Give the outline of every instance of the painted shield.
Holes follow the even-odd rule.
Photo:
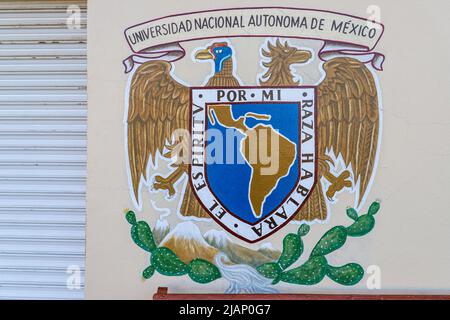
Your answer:
[[[239,88],[191,88],[191,162],[190,183],[199,201],[214,220],[231,233],[247,242],[254,243],[267,237],[286,225],[298,212],[308,197],[316,182],[316,170],[317,166],[315,125],[316,103],[315,87],[270,88],[266,87],[245,87]]]

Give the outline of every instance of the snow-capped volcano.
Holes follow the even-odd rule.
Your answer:
[[[220,251],[226,254],[231,261],[236,264],[247,264],[255,267],[267,262],[271,262],[277,259],[272,255],[267,256],[262,252],[255,250],[250,249],[240,245],[233,242],[226,232],[222,230],[210,230],[204,234],[205,240],[212,246],[216,248]]]
[[[175,236],[179,239],[190,240],[195,240],[206,245],[208,245],[203,238],[199,229],[194,223],[190,221],[185,221],[187,222],[182,222],[177,224],[175,228],[167,234],[166,238],[170,238],[174,236]],[[166,240],[164,239],[162,242]]]
[[[274,260],[277,260],[280,256],[280,251],[276,250],[271,243],[263,243],[258,250],[258,252],[259,252],[270,258]]]
[[[232,242],[228,235],[225,231],[213,229],[208,231],[204,234],[204,239],[211,245],[217,248],[223,248],[227,246],[228,244]]]
[[[161,242],[166,236],[170,231],[170,226],[166,219],[160,218],[156,221],[156,222],[154,227],[152,231],[153,233],[155,242],[159,245]]]
[[[161,242],[160,245],[168,248],[175,252],[183,262],[188,263],[196,258],[201,258],[213,262],[215,256],[218,252],[218,250],[207,243],[203,237],[198,227],[193,222],[187,221],[177,224],[175,228],[169,232]]]
[[[260,249],[261,250],[275,250],[272,244],[273,243],[266,242],[268,243],[265,243],[261,244]]]
[[[213,262],[215,257],[219,252],[223,252],[233,264],[247,264],[255,267],[267,262],[275,261],[279,256],[280,252],[271,247],[264,245],[258,250],[253,250],[245,247],[233,242],[231,238],[225,231],[215,229],[207,231],[203,236],[196,224],[190,221],[186,221],[178,224],[169,232],[165,236],[159,244],[174,251],[183,262],[188,263],[196,258],[201,258]],[[154,227],[158,230],[169,230],[168,226],[162,221]]]

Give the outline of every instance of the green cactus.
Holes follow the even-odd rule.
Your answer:
[[[304,245],[301,237],[307,235],[310,229],[309,225],[304,224],[299,227],[297,234],[290,233],[284,238],[283,243],[283,249],[282,253],[277,262],[272,262],[266,263],[256,268],[259,273],[265,277],[270,279],[274,279],[272,283],[275,284],[280,281],[283,270],[291,266],[294,262],[298,260],[302,254],[304,249]]]
[[[369,208],[368,213],[368,214],[372,216],[376,214],[379,211],[380,207],[380,202],[378,201],[374,201],[376,202],[373,202]]]
[[[359,264],[351,263],[340,267],[336,267],[328,265],[325,255],[329,254],[334,251],[342,247],[345,243],[348,236],[355,237],[363,236],[373,229],[375,222],[374,215],[379,211],[380,207],[379,202],[373,202],[366,215],[359,216],[356,210],[352,208],[347,208],[347,216],[355,222],[348,227],[340,226],[333,227],[325,233],[317,243],[313,249],[309,259],[303,265],[286,271],[282,271],[297,261],[303,251],[303,244],[301,237],[306,235],[309,231],[309,226],[305,224],[300,227],[295,238],[295,234],[288,234],[283,241],[283,252],[278,262],[265,263],[257,268],[258,272],[265,277],[273,280],[273,285],[281,281],[295,284],[306,285],[313,285],[318,283],[326,276],[337,283],[348,286],[357,284],[364,277],[364,270]]]
[[[149,226],[145,221],[141,221],[137,222],[134,211],[128,211],[126,214],[126,218],[129,223],[132,224],[131,231],[131,236],[133,240],[136,244],[147,252],[151,252],[157,248],[156,244],[153,237],[153,234]]]
[[[364,276],[364,270],[359,264],[353,263],[349,263],[349,264],[339,267],[328,266],[327,272],[327,276],[334,281],[342,285],[351,286],[356,284],[361,281]]]
[[[297,233],[299,236],[300,237],[306,236],[309,232],[310,230],[310,226],[306,224],[302,224],[299,228]]]
[[[353,208],[347,208],[346,211],[347,216],[353,220],[356,221],[358,219],[358,215],[357,211]]]
[[[364,270],[359,264],[351,263],[338,267],[328,265],[326,255],[342,247],[345,243],[348,237],[359,237],[367,234],[374,228],[375,222],[374,215],[380,210],[380,202],[373,202],[370,207],[367,214],[359,216],[355,209],[347,208],[347,216],[354,221],[349,227],[339,226],[333,227],[324,234],[314,247],[309,258],[303,265],[289,270],[285,270],[297,261],[303,253],[304,245],[301,238],[307,235],[310,229],[309,225],[305,224],[301,225],[296,233],[290,233],[283,239],[283,251],[277,262],[269,262],[257,267],[257,271],[266,278],[273,279],[273,285],[281,281],[294,284],[305,285],[313,285],[319,283],[326,276],[337,283],[348,286],[354,285],[361,281],[364,275]],[[146,279],[151,278],[155,271],[168,276],[179,276],[187,274],[194,281],[200,283],[208,283],[221,277],[219,269],[213,264],[208,261],[197,258],[186,264],[171,250],[165,247],[157,247],[149,226],[145,221],[137,221],[134,211],[128,211],[125,218],[131,225],[131,235],[134,242],[143,249],[151,253],[150,264],[143,272],[142,276]]]
[[[151,259],[151,263],[156,269],[159,273],[164,275],[171,276],[178,276],[186,274],[188,271],[188,266],[178,258],[178,257],[173,251],[168,248],[164,247],[159,247],[152,252]]]
[[[348,236],[355,237],[360,237],[365,235],[371,231],[374,227],[375,223],[375,219],[372,215],[366,214],[367,215],[360,216],[351,226],[347,227],[347,232]]]
[[[151,253],[150,260],[150,265],[143,271],[142,275],[144,279],[148,279],[152,277],[155,271],[163,275],[170,276],[179,276],[188,274],[191,279],[199,283],[207,283],[215,280],[221,277],[219,269],[211,263],[202,259],[194,259],[187,266],[171,249],[164,247],[157,247],[151,230],[148,224],[144,221],[137,221],[135,213],[132,211],[128,211],[125,216],[127,221],[132,225],[131,230],[131,236],[134,242],[140,247],[146,251]]]
[[[318,242],[312,251],[311,256],[323,256],[328,254],[340,248],[345,244],[347,237],[347,231],[345,227],[341,226],[336,226],[326,232]]]
[[[154,266],[151,265],[149,266],[144,270],[142,275],[144,279],[150,279],[153,275],[155,271],[155,270]]]
[[[347,227],[347,232],[348,236],[355,237],[359,237],[363,236],[367,234],[374,228],[375,224],[375,219],[373,216],[379,211],[380,207],[380,203],[377,201],[371,204],[369,208],[368,213],[359,217],[355,221],[351,226]]]
[[[326,258],[322,256],[317,256],[311,258],[302,265],[301,266],[282,273],[280,277],[281,281],[294,284],[305,285],[313,285],[319,283],[325,276],[327,272],[328,266]]]
[[[131,211],[127,211],[125,215],[127,221],[132,225],[136,224],[136,217],[134,212],[130,210]]]
[[[278,277],[282,272],[282,270],[278,263],[273,262],[269,262],[259,266],[256,268],[259,273],[265,277],[270,279],[274,279]]]
[[[221,277],[219,269],[213,264],[208,261],[198,258],[191,261],[188,266],[188,274],[190,278],[194,281],[198,283],[202,283],[202,284],[211,282]]]
[[[147,222],[143,221],[139,221],[136,225],[131,228],[136,228],[139,240],[141,241],[141,243],[149,253],[156,249],[157,246],[154,240],[153,234]]]
[[[150,278],[153,274],[155,270],[164,275],[169,276],[180,276],[186,274],[194,281],[200,283],[209,283],[221,277],[219,269],[213,264],[208,261],[199,258],[193,260],[187,265],[179,259],[177,255],[171,250],[165,247],[160,247],[155,249],[151,257],[151,265],[144,270],[143,277],[146,279]]]
[[[279,266],[283,269],[285,269],[292,265],[299,258],[303,251],[303,242],[297,234],[291,233],[286,235],[283,241],[283,248],[282,253],[278,260]]]

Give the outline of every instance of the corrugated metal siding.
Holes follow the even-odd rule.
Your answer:
[[[86,6],[84,2],[54,2],[19,1],[15,3],[0,3],[0,299],[34,299],[38,298],[61,299],[72,299],[83,298],[83,290],[71,290],[65,285],[68,278],[67,267],[74,265],[79,266],[84,279],[85,240],[86,127]],[[81,9],[81,29],[67,29],[67,5],[78,4]]]

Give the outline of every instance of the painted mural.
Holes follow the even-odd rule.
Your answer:
[[[125,30],[125,37],[133,53],[122,62],[129,77],[125,107],[125,148],[128,166],[130,195],[134,208],[125,210],[126,221],[131,225],[131,238],[138,247],[148,253],[150,263],[142,268],[142,277],[151,281],[155,274],[171,277],[187,277],[198,284],[208,284],[220,279],[228,280],[227,293],[279,293],[279,282],[308,287],[328,278],[338,285],[351,286],[360,282],[364,275],[364,266],[352,261],[336,266],[327,256],[340,253],[349,238],[360,238],[371,232],[375,225],[375,216],[380,210],[380,202],[366,203],[376,171],[381,137],[382,110],[377,73],[381,71],[384,56],[374,50],[383,32],[383,25],[350,15],[320,10],[289,8],[237,8],[178,14],[138,24]],[[211,72],[202,79],[189,83],[175,65],[186,59],[191,63],[190,73],[207,64]],[[311,248],[305,248],[304,240],[318,223],[330,227]],[[343,193],[350,193],[354,197],[346,212],[333,212],[333,205]],[[248,53],[258,68],[252,83],[245,83],[249,76],[244,61]],[[330,222],[331,215],[345,215],[348,223],[335,225]],[[282,238],[281,244],[271,242],[276,237]],[[313,80],[312,73],[321,75]]]

